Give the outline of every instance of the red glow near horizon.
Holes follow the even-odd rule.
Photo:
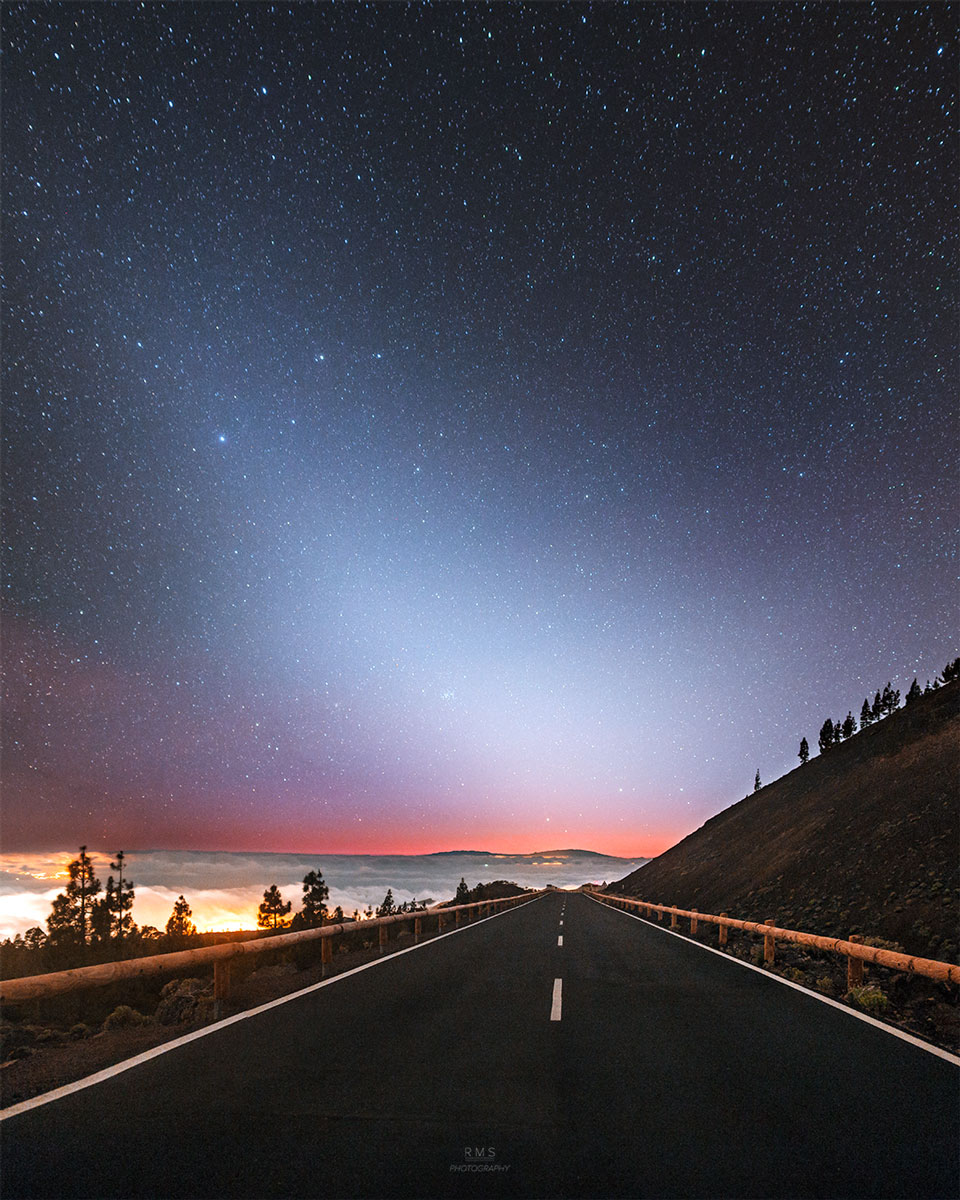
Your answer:
[[[34,834],[24,826],[4,837],[7,852],[58,851],[74,844],[116,844],[131,850],[150,848],[178,851],[217,851],[245,853],[368,855],[424,855],[447,852],[484,850],[491,853],[524,855],[553,850],[578,849],[627,859],[654,858],[684,838],[692,829],[659,828],[641,833],[621,832],[613,833],[597,828],[575,830],[557,825],[498,833],[488,830],[405,831],[387,828],[383,822],[372,822],[369,831],[344,830],[313,833],[281,824],[278,829],[246,831],[235,827],[227,835],[220,825],[201,819],[187,828],[182,822],[175,832],[126,820],[118,823],[99,820],[65,834],[61,831],[55,835],[41,823]]]

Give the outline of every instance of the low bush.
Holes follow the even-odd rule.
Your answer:
[[[212,988],[206,986],[197,977],[169,981],[162,990],[160,1002],[156,1011],[156,1019],[160,1024],[167,1025],[205,1019],[212,1015],[213,1009]]]
[[[864,985],[851,989],[846,996],[847,1001],[856,1005],[871,1014],[880,1014],[888,1007],[888,998],[882,990],[874,985]]]
[[[103,1031],[108,1031],[139,1026],[148,1022],[148,1018],[128,1005],[119,1005],[108,1015],[103,1024]]]

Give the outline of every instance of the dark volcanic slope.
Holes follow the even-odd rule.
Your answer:
[[[909,953],[956,960],[960,909],[958,847],[960,836],[960,680],[927,695],[722,812],[665,853],[608,889],[652,901],[751,919],[777,918],[778,924],[836,936],[858,931],[899,942]]]

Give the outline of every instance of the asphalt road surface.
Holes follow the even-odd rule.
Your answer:
[[[4,1120],[0,1128],[3,1200],[25,1197],[524,1197],[954,1197],[959,1193],[960,1068],[787,986],[579,895],[555,893],[339,979],[268,1011],[222,1028],[96,1085]]]

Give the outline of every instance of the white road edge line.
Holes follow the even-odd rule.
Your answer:
[[[559,935],[558,938],[558,943],[557,941],[558,946],[562,947],[563,943],[563,935]]]
[[[414,945],[374,959],[342,973],[282,997],[216,1022],[69,1084],[0,1110],[0,1122],[67,1096],[114,1077],[175,1049],[227,1027],[295,1000],[341,980],[405,954],[427,947],[448,937],[468,931],[481,924],[504,916],[544,897],[540,896],[514,907],[440,934]]]
[[[720,957],[728,962],[754,971],[768,979],[799,991],[805,995],[830,1006],[851,1017],[858,1019],[908,1043],[954,1064],[960,1067],[960,1057],[897,1028],[848,1007],[832,999],[729,954],[720,951],[657,923],[638,916],[628,911],[594,900],[599,904],[661,932],[669,934]]]
[[[561,1021],[562,996],[562,979],[557,977],[554,981],[550,1019],[552,1021]]]

